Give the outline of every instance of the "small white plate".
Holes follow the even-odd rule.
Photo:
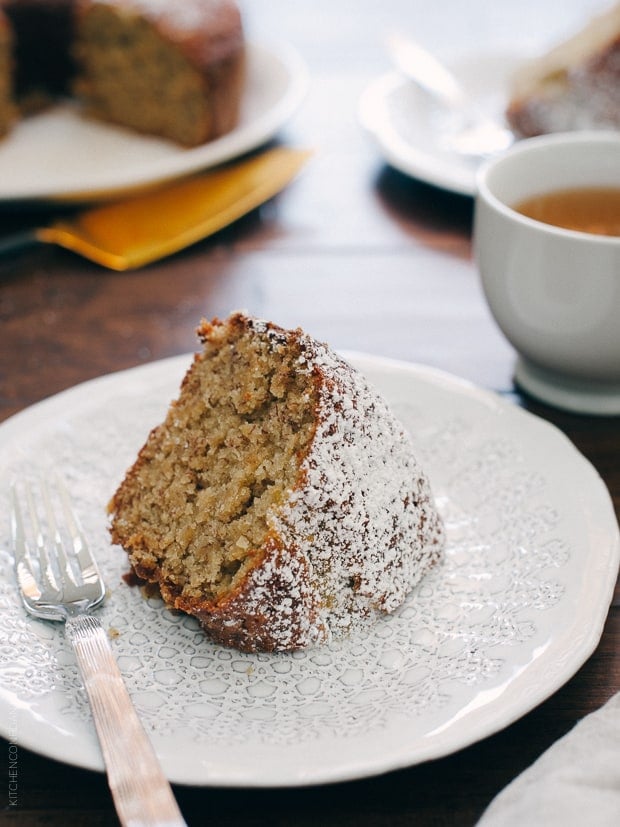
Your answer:
[[[169,612],[121,580],[128,567],[125,552],[109,543],[105,506],[151,428],[161,420],[191,359],[186,355],[88,382],[34,406],[0,425],[0,514],[8,515],[8,479],[32,474],[35,467],[56,467],[65,479],[110,592],[100,614],[132,696],[168,777],[174,782],[205,786],[295,786],[360,778],[443,756],[500,730],[547,698],[575,673],[599,642],[618,571],[618,528],[608,492],[595,470],[557,429],[493,395],[438,371],[363,355],[349,357],[384,394],[413,436],[417,455],[428,473],[448,530],[445,560],[425,578],[399,611],[351,638],[299,653],[248,655],[210,643],[192,618]],[[60,626],[27,617],[16,594],[6,518],[0,524],[0,733],[15,743],[61,761],[100,770],[102,762],[74,659]]]
[[[233,131],[215,140],[195,148],[187,149],[168,141],[141,135],[128,130],[81,117],[78,108],[69,104],[60,105],[20,121],[9,135],[0,142],[0,201],[28,200],[85,201],[126,194],[131,190],[163,182],[226,162],[261,145],[273,137],[299,106],[307,90],[308,73],[299,55],[288,46],[269,47],[249,43],[248,53],[247,83],[242,102],[240,122]]]
[[[475,193],[476,161],[458,156],[443,147],[441,138],[449,123],[447,114],[431,100],[425,92],[397,72],[390,72],[373,81],[362,94],[359,109],[360,122],[374,139],[388,163],[401,172],[441,188],[472,197]],[[523,55],[481,53],[468,55],[454,60],[448,64],[466,91],[482,112],[503,123],[509,80],[514,71],[524,60]]]

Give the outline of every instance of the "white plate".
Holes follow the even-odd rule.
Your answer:
[[[59,106],[19,122],[9,136],[0,142],[0,201],[41,199],[67,201],[81,201],[123,194],[133,189],[159,183],[220,164],[255,148],[272,138],[300,104],[307,89],[308,77],[305,66],[296,52],[287,46],[267,47],[255,44],[248,44],[248,79],[243,99],[239,125],[227,135],[195,148],[187,149],[168,141],[142,136],[131,131],[80,117],[78,109],[69,104]]]
[[[209,643],[192,618],[171,614],[120,580],[127,567],[124,552],[109,545],[104,506],[151,427],[161,419],[189,362],[189,357],[174,358],[86,383],[32,407],[0,426],[0,514],[8,511],[6,490],[9,477],[32,473],[33,466],[53,466],[63,472],[111,594],[100,613],[104,626],[114,631],[113,645],[133,698],[171,781],[195,785],[264,786],[299,785],[358,778],[446,755],[501,729],[541,702],[573,675],[597,646],[617,576],[619,553],[618,530],[608,492],[594,469],[558,430],[497,397],[447,375],[411,365],[358,355],[351,358],[384,392],[413,435],[420,459],[428,471],[449,531],[446,558],[394,616],[378,621],[362,636],[294,655],[247,655]],[[8,525],[0,526],[0,732],[15,742],[53,758],[98,770],[102,764],[74,661],[59,626],[27,618],[18,600],[8,551]]]
[[[406,174],[444,189],[466,195],[475,195],[476,162],[456,155],[442,146],[442,137],[449,125],[448,117],[420,88],[395,71],[373,81],[362,94],[359,109],[361,123],[374,139],[385,158],[393,167]],[[448,64],[481,112],[503,123],[509,79],[516,68],[524,59],[524,55],[496,54],[481,54],[464,55]]]

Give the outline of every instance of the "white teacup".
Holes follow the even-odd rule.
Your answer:
[[[525,217],[513,208],[526,198],[559,190],[586,187],[620,187],[620,132],[577,132],[544,136],[518,142],[509,152],[483,165],[478,174],[474,224],[474,249],[486,298],[499,327],[519,353],[514,379],[525,391],[550,404],[576,412],[610,415],[620,414],[620,236],[607,236],[568,230]]]

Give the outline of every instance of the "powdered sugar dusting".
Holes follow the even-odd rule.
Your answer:
[[[154,19],[163,18],[167,25],[174,25],[175,30],[190,32],[205,26],[211,27],[216,26],[223,12],[227,12],[234,5],[228,0],[183,0],[173,3],[168,0],[123,0],[126,7]],[[118,7],[118,0],[114,0],[114,5]],[[106,0],[99,0],[99,2],[106,2]]]
[[[620,85],[617,81],[620,71],[614,78],[608,77],[591,78],[584,74],[576,73],[571,81],[558,96],[544,96],[534,97],[516,108],[511,116],[511,120],[522,136],[588,129],[616,129],[620,127]]]
[[[283,598],[278,605],[272,632],[277,648],[304,647],[340,635],[379,612],[389,612],[396,609],[439,556],[443,538],[443,528],[432,501],[429,485],[415,458],[408,437],[385,402],[362,375],[324,345],[301,333],[301,354],[298,367],[319,383],[318,421],[313,441],[302,465],[303,484],[292,493],[286,506],[272,518],[288,554],[280,554],[276,567],[304,573],[311,587],[303,600]],[[246,611],[252,614],[263,612],[272,572],[271,563],[261,571],[260,587],[252,593],[246,591]],[[283,334],[262,320],[250,320],[256,334],[279,338]],[[299,557],[305,561],[306,567],[299,566]]]
[[[329,637],[328,630],[318,619],[318,594],[308,576],[307,560],[290,549],[281,550],[274,547],[259,567],[251,572],[239,602],[237,617],[229,622],[228,632],[238,633],[244,642],[246,635],[244,625],[247,614],[257,614],[264,619],[264,636],[262,629],[257,629],[253,642],[253,649],[272,648],[275,641],[277,648],[285,651],[298,648],[301,640],[304,646],[326,641]],[[237,608],[233,603],[230,608],[233,614]]]
[[[566,66],[563,72],[541,78],[539,89],[512,103],[507,112],[508,119],[520,134],[526,136],[564,131],[591,129],[620,129],[620,41],[615,41],[602,54],[595,54],[582,63],[572,66]]]

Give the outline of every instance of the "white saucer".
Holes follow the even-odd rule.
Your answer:
[[[442,147],[440,139],[447,126],[446,114],[439,109],[421,89],[397,72],[391,72],[376,79],[366,88],[360,100],[359,115],[362,124],[376,142],[378,147],[390,165],[406,174],[444,189],[468,196],[475,195],[475,176],[477,165],[475,161],[460,157]],[[481,112],[502,122],[509,80],[514,71],[525,58],[523,54],[469,54],[448,63]]]

